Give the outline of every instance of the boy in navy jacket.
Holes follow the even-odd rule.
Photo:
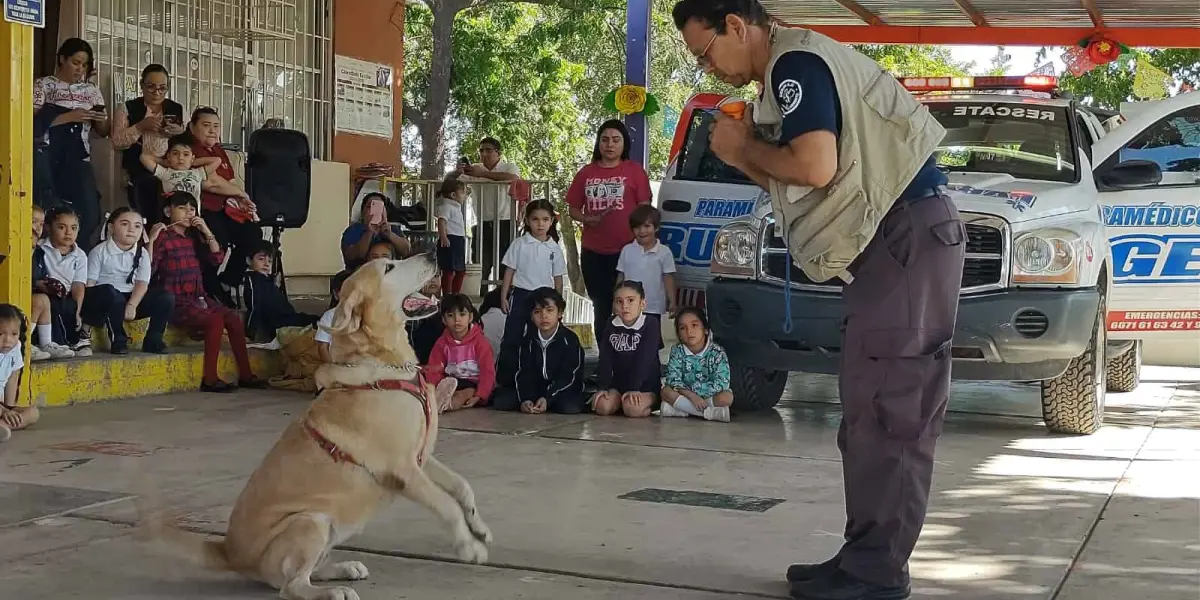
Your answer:
[[[496,410],[519,411],[529,414],[550,412],[562,414],[577,414],[583,411],[585,404],[583,393],[583,349],[575,333],[560,322],[567,305],[562,295],[553,288],[544,287],[531,292],[530,299],[532,308],[531,321],[534,326],[527,328],[519,350],[515,387],[502,389],[492,401]]]

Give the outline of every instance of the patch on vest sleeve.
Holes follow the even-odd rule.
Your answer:
[[[802,88],[799,82],[793,79],[788,79],[783,81],[779,84],[777,93],[782,115],[787,116],[796,110],[801,103],[803,94]]]

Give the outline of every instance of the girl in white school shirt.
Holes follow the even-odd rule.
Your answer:
[[[161,289],[150,290],[149,285],[151,278],[151,257],[144,244],[144,217],[132,208],[121,207],[108,216],[106,239],[92,249],[88,256],[87,283],[83,305],[82,318],[87,325],[98,327],[103,326],[108,330],[113,355],[128,353],[128,336],[123,325],[125,321],[149,318],[150,322],[142,347],[144,353],[165,354],[167,349],[162,337],[174,305],[174,296]]]
[[[531,317],[533,292],[540,288],[552,288],[561,293],[567,268],[559,242],[559,238],[553,206],[546,200],[536,200],[527,204],[524,213],[524,233],[509,246],[501,262],[508,267],[504,274],[501,289],[501,309],[507,314],[501,346],[498,373],[498,384],[506,386],[510,384],[515,373],[520,346]]]
[[[35,272],[44,273],[44,278],[34,281],[35,291],[46,294],[50,300],[51,323],[47,325],[38,324],[37,331],[41,348],[64,346],[71,350],[76,357],[91,356],[90,331],[81,323],[81,314],[87,278],[87,254],[75,243],[80,231],[80,221],[77,213],[71,207],[57,207],[47,212],[46,226],[49,230],[48,237],[39,244],[34,253]]]

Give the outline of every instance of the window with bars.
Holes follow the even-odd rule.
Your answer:
[[[201,106],[215,107],[222,118],[225,142],[244,145],[252,131],[271,118],[282,119],[287,127],[307,133],[315,158],[329,159],[332,143],[332,103],[329,66],[332,53],[331,0],[83,0],[84,37],[96,50],[97,81],[111,107],[140,95],[140,71],[149,63],[163,64],[171,73],[172,97],[189,111]]]

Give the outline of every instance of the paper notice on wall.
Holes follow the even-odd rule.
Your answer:
[[[393,68],[389,66],[338,55],[335,60],[335,131],[374,136],[391,140],[393,136]]]

